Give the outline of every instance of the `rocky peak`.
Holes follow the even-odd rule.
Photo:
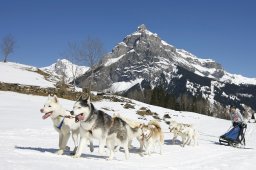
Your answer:
[[[235,103],[243,100],[243,103],[249,106],[252,106],[251,102],[255,100],[256,93],[255,89],[256,79],[247,79],[241,76],[237,76],[227,73],[220,64],[210,59],[202,59],[182,49],[177,49],[163,40],[156,34],[149,31],[144,24],[141,24],[134,33],[127,35],[122,42],[118,43],[113,49],[94,70],[94,83],[92,89],[102,91],[119,92],[129,97],[146,102],[152,102],[156,99],[162,99],[165,103],[169,100],[173,101],[170,107],[176,107],[175,105],[181,101],[186,95],[191,97],[183,100],[192,102],[188,106],[195,106],[199,99],[205,103],[201,102],[202,106],[207,105],[211,107],[217,102],[227,105],[231,102]],[[76,79],[80,87],[88,87],[90,80],[91,72],[86,72],[84,75]],[[248,97],[244,100],[236,94]],[[198,106],[199,112],[206,112],[199,109],[202,108]],[[241,89],[241,82],[245,84]],[[164,94],[168,96],[159,96],[159,94]],[[191,111],[192,108],[184,108]]]
[[[146,26],[143,24],[139,26],[138,25],[137,31],[140,32],[145,32],[145,30],[147,30]]]

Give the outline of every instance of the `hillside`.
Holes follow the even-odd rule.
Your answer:
[[[45,87],[55,87],[53,82],[47,81],[45,76],[44,78],[45,73],[42,72],[42,71],[35,67],[21,64],[10,62],[6,63],[0,62],[0,73],[1,71],[0,78],[0,82],[5,83],[12,83],[26,85]]]
[[[107,100],[94,102],[97,109],[108,110],[108,114],[121,113],[130,118],[145,122],[149,121],[153,117],[149,116],[145,120],[139,119],[141,117],[135,114],[136,110],[141,107],[146,107],[155,112],[162,118],[164,114],[169,114],[175,120],[188,123],[193,123],[200,133],[199,142],[199,146],[194,147],[190,146],[183,148],[178,145],[172,144],[172,137],[168,132],[166,124],[162,122],[161,124],[165,132],[163,154],[159,156],[158,150],[150,156],[141,157],[137,151],[139,145],[135,140],[133,143],[134,147],[131,151],[130,160],[125,160],[123,151],[118,152],[114,160],[109,162],[105,160],[108,154],[107,148],[102,157],[98,153],[98,141],[94,141],[95,151],[91,154],[86,147],[81,158],[77,159],[72,158],[67,152],[64,156],[54,155],[58,145],[58,133],[53,129],[51,120],[42,120],[39,110],[44,104],[46,97],[27,95],[10,92],[0,92],[0,112],[1,116],[0,133],[0,153],[1,151],[0,160],[1,168],[7,170],[19,170],[24,169],[28,170],[61,169],[78,169],[76,170],[92,169],[96,170],[101,169],[110,169],[114,170],[119,169],[138,169],[142,170],[155,169],[161,170],[168,169],[177,169],[182,170],[195,169],[210,170],[208,169],[222,170],[245,169],[250,170],[254,169],[254,161],[256,158],[255,144],[256,136],[256,129],[254,124],[248,124],[246,136],[247,147],[252,149],[240,149],[218,145],[215,144],[219,135],[223,134],[230,126],[230,121],[223,120],[188,112],[179,112],[155,106],[144,104],[133,100],[132,102],[136,109],[124,109],[124,102],[114,102]],[[67,109],[71,110],[75,101],[60,99],[60,103]],[[73,149],[73,144],[70,139],[69,146]]]

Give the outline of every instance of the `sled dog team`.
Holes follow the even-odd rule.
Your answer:
[[[160,124],[156,121],[151,121],[146,125],[128,119],[119,115],[113,115],[112,117],[104,112],[96,109],[94,105],[90,102],[90,98],[84,99],[80,97],[73,107],[73,111],[68,111],[60,105],[57,96],[49,96],[43,107],[40,111],[45,114],[41,117],[44,119],[51,117],[54,128],[59,134],[59,149],[56,153],[62,155],[67,147],[67,143],[71,134],[74,142],[74,149],[72,153],[76,159],[80,157],[85,146],[90,142],[90,150],[92,153],[94,149],[92,141],[95,139],[99,141],[99,152],[101,155],[104,151],[105,146],[107,146],[109,153],[109,160],[113,159],[116,151],[121,147],[125,150],[125,158],[129,159],[129,148],[133,139],[135,138],[139,141],[141,154],[150,155],[153,147],[154,149],[157,144],[160,150],[160,155],[162,152],[162,146],[164,143],[164,136]],[[171,120],[170,125],[170,132],[174,134],[173,141],[175,141],[179,135],[182,139],[181,146],[190,145],[193,141],[194,146],[198,144],[197,140],[198,134],[192,125],[178,123]],[[141,152],[145,149],[145,152]]]

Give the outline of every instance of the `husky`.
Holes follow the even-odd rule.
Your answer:
[[[198,145],[198,134],[196,130],[193,126],[194,125],[188,124],[184,124],[173,121],[171,121],[169,126],[170,132],[174,134],[173,139],[172,141],[175,142],[178,136],[180,136],[182,140],[181,146],[184,147],[186,145],[190,145],[193,140],[193,146]]]
[[[144,144],[145,150],[145,154],[150,155],[151,155],[151,150],[156,144],[156,142],[159,146],[160,150],[160,154],[162,154],[162,146],[164,143],[164,137],[160,124],[156,121],[153,120],[148,123],[148,125],[143,125],[142,129],[143,137],[142,135],[142,140]]]
[[[139,131],[139,127],[131,128],[125,121],[120,118],[116,117],[112,117],[101,110],[97,110],[94,106],[90,101],[90,97],[84,100],[81,96],[80,99],[74,104],[73,109],[74,113],[76,116],[76,122],[80,121],[80,142],[77,150],[74,156],[75,158],[80,157],[84,146],[87,141],[93,138],[99,140],[99,153],[102,154],[106,144],[110,152],[108,160],[112,160],[114,156],[114,150],[115,146],[119,146],[119,145],[123,147],[125,151],[125,156],[127,160],[129,157],[129,152],[128,148],[129,136]]]
[[[170,121],[169,129],[172,134],[173,132],[173,140],[172,138],[173,143],[175,143],[177,138],[179,135],[180,130],[185,127],[189,127],[193,126],[191,124],[187,124],[179,123],[175,121]]]
[[[49,116],[52,119],[54,128],[59,134],[59,150],[55,153],[61,155],[63,154],[70,136],[70,132],[72,132],[72,137],[75,145],[73,153],[75,153],[77,149],[78,145],[79,128],[79,124],[75,122],[75,118],[73,117],[72,113],[63,108],[59,103],[59,101],[56,95],[53,96],[49,95],[47,100],[44,105],[44,106],[40,111],[40,112],[45,114],[42,117],[42,119],[47,119]]]
[[[118,114],[113,114],[113,117],[118,117],[125,121],[130,127],[135,128],[139,127],[137,132],[133,133],[129,135],[129,143],[128,145],[130,150],[132,147],[132,145],[131,145],[134,138],[135,138],[139,141],[140,145],[139,151],[142,152],[143,148],[142,133],[142,128],[143,124],[137,121],[129,119],[128,118],[121,115],[122,114],[116,113]],[[119,151],[120,147],[119,145],[118,147],[116,147],[115,151]]]

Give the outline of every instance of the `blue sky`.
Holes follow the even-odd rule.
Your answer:
[[[125,36],[135,31],[138,25],[144,23],[150,31],[156,33],[164,40],[178,48],[182,48],[192,53],[201,58],[211,58],[222,64],[225,69],[230,72],[250,77],[256,77],[255,65],[256,58],[255,54],[256,42],[256,1],[252,0],[154,0],[147,1],[129,0],[52,0],[0,0],[0,36],[1,40],[6,34],[12,34],[15,38],[17,43],[16,52],[9,57],[11,61],[32,65],[39,67],[50,65],[62,56],[67,47],[67,43],[71,41],[81,41],[87,38],[88,36],[98,38],[103,42],[105,50],[109,52],[117,43],[122,41]]]

